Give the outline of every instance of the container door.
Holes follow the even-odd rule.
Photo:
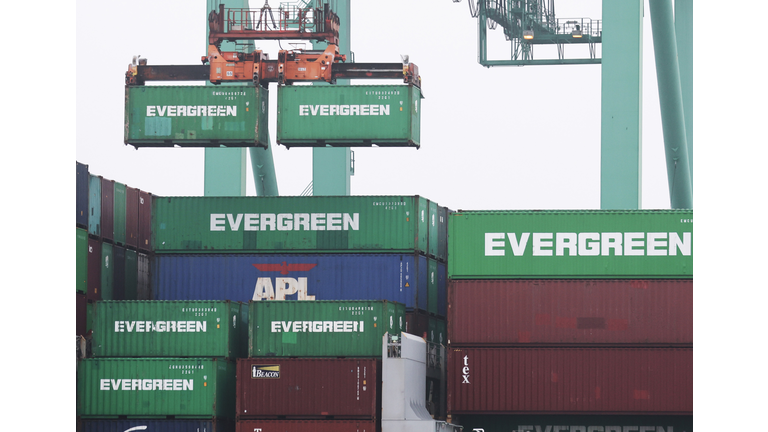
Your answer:
[[[101,177],[90,175],[89,179],[88,200],[89,211],[88,214],[88,233],[97,237],[101,237]]]
[[[115,244],[126,245],[126,185],[115,181],[114,186],[114,202],[113,206],[114,212],[113,226],[114,232],[114,240]]]
[[[101,299],[106,300],[113,300],[114,272],[114,262],[113,245],[108,243],[101,243],[101,259],[100,263],[101,269]]]

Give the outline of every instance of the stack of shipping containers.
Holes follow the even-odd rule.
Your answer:
[[[460,211],[450,216],[448,328],[448,409],[453,421],[466,429],[496,432],[548,430],[595,431],[645,430],[666,431],[692,430],[693,346],[692,211],[668,210],[664,211]]]
[[[86,303],[102,299],[111,300],[147,298],[150,284],[149,280],[151,220],[151,194],[115,181],[91,174],[86,164],[76,162],[76,205],[77,209],[76,228],[77,239],[76,246],[77,335],[85,335]]]
[[[234,430],[235,376],[235,359],[244,355],[247,333],[247,308],[243,303],[223,301],[165,301],[99,300],[88,304],[88,327],[91,332],[91,356],[78,362],[77,385],[77,410],[79,430],[83,432],[99,432],[133,430],[185,431],[190,430],[217,432]]]
[[[447,225],[448,210],[420,196],[264,197],[156,197],[153,203],[152,242],[154,246],[151,298],[159,300],[210,300],[253,301],[251,308],[266,300],[307,300],[319,303],[326,301],[385,301],[403,304],[408,315],[398,325],[404,329],[409,321],[421,323],[412,332],[426,336],[433,341],[446,343]],[[432,385],[435,414],[445,413],[445,386]]]

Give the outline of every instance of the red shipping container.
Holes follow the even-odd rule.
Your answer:
[[[380,431],[379,422],[368,420],[241,420],[237,422],[237,432],[342,432],[375,432]]]
[[[449,344],[453,346],[536,344],[693,344],[693,280],[450,280],[448,288],[449,303],[448,312],[448,324]]]
[[[87,313],[87,303],[86,294],[76,293],[76,335],[85,335],[86,331],[87,323],[86,319]]]
[[[101,237],[110,240],[114,240],[114,181],[103,178],[101,180]]]
[[[693,348],[530,348],[508,347],[504,348],[452,348],[448,350],[448,412],[453,415],[464,414],[693,414]]]
[[[406,312],[406,324],[405,331],[410,334],[426,338],[429,330],[429,316],[427,313],[419,311],[415,311],[411,312]]]
[[[312,417],[334,416],[336,418],[376,419],[381,409],[381,360],[372,359],[320,358],[288,358],[263,357],[237,359],[236,412],[239,419],[273,417],[277,416]]]
[[[150,252],[152,251],[151,246],[152,222],[151,213],[152,215],[152,196],[150,193],[139,190],[138,217],[138,249],[143,251]]]
[[[134,249],[138,249],[139,225],[139,191],[138,189],[126,186],[126,226],[125,230],[126,234],[126,245]]]
[[[88,300],[101,300],[101,274],[102,262],[101,241],[91,238],[88,239],[87,276],[87,291],[86,295]]]

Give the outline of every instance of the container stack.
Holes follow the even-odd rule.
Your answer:
[[[252,301],[249,305],[249,357],[237,360],[236,406],[238,431],[269,430],[332,430],[379,431],[381,422],[382,342],[385,333],[400,334],[404,323],[405,305],[386,301],[320,301]]]
[[[151,247],[150,241],[151,229],[151,194],[90,173],[87,165],[76,162],[77,241],[76,245],[77,275],[77,298],[78,310],[83,309],[88,301],[105,300],[134,300],[147,297],[150,285],[149,274]],[[78,335],[84,335],[85,314],[78,314]]]
[[[453,422],[463,425],[466,430],[502,431],[519,430],[692,430],[693,338],[692,211],[663,211],[459,211],[449,217],[450,234],[448,304],[448,410]]]
[[[135,428],[152,426],[160,430],[186,430],[233,431],[235,418],[235,359],[244,356],[247,343],[247,304],[224,301],[101,301],[89,302],[88,309],[91,357],[78,361],[77,386],[77,411],[79,431],[110,431],[120,427]],[[201,429],[174,429],[193,426]]]
[[[449,210],[421,196],[259,197],[155,197],[153,203],[152,243],[154,247],[151,298],[161,300],[216,300],[247,301],[288,300],[340,301],[384,300],[403,304],[411,321],[420,320],[426,323],[426,328],[405,330],[428,334],[431,341],[446,344],[447,218]],[[445,380],[436,375],[431,387],[437,413],[445,413]]]

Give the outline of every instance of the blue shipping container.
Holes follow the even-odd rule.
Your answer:
[[[89,174],[88,203],[88,233],[95,236],[100,237],[101,235],[101,176],[94,176]]]
[[[118,432],[133,431],[156,432],[233,432],[236,428],[232,421],[216,419],[198,420],[183,420],[133,419],[111,420],[103,419],[105,420],[79,420],[77,430],[79,432]]]
[[[152,282],[153,298],[157,300],[226,300],[246,302],[250,300],[387,300],[402,303],[410,310],[428,310],[428,266],[426,257],[414,254],[299,254],[283,255],[261,254],[215,254],[207,255],[191,254],[187,255],[154,255],[152,263]],[[444,279],[437,288],[444,298],[447,284]],[[445,304],[438,313],[445,317]]]
[[[83,228],[87,228],[89,223],[88,192],[89,176],[88,165],[77,162],[76,163],[76,225]]]

